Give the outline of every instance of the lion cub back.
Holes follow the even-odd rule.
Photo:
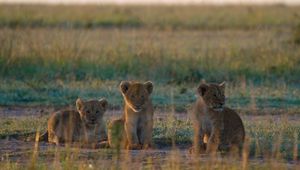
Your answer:
[[[96,143],[107,138],[106,133],[105,125],[103,120],[103,116],[108,104],[106,100],[102,99],[98,101],[96,100],[84,101],[80,99],[77,99],[76,104],[77,110],[69,110],[59,111],[52,114],[48,121],[48,142],[59,144],[60,143],[67,143],[76,142],[89,144]]]
[[[245,131],[244,126],[240,117],[235,111],[229,108],[225,107],[223,111],[224,117],[223,121],[224,125],[223,133],[222,134],[221,139],[222,137],[221,143],[226,146],[234,145],[238,147],[242,147],[243,143],[245,139]]]
[[[82,122],[80,116],[78,112],[74,110],[65,110],[63,111],[59,111],[52,114],[48,121],[48,140],[49,142],[58,144],[61,143],[67,143],[78,140],[81,140],[77,138],[81,137],[80,136],[80,130],[82,127]]]

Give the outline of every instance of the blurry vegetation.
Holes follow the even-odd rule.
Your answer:
[[[72,104],[78,96],[89,98],[104,96],[109,98],[110,102],[113,106],[120,106],[122,101],[117,88],[120,81],[125,79],[134,80],[152,80],[155,84],[155,92],[153,99],[156,106],[163,107],[172,105],[170,94],[170,89],[174,89],[174,104],[177,111],[186,111],[186,106],[195,100],[195,89],[199,82],[204,79],[209,82],[217,82],[228,81],[228,87],[231,91],[227,103],[235,107],[244,107],[255,101],[258,107],[281,107],[294,106],[298,104],[300,65],[300,49],[291,42],[300,12],[299,7],[273,6],[136,6],[69,6],[17,5],[0,5],[0,75],[1,79],[0,94],[0,105],[63,105]],[[251,99],[252,93],[266,88],[269,93],[258,93],[255,99]],[[279,92],[274,96],[273,91]]]
[[[299,24],[295,27],[294,34],[294,42],[299,45],[300,43],[300,24]]]
[[[0,29],[0,36],[1,47],[0,52],[0,76],[6,79],[47,81],[56,79],[73,80],[79,80],[96,79],[105,80],[138,79],[150,79],[162,83],[183,83],[198,82],[202,79],[209,81],[239,81],[240,77],[245,77],[247,81],[258,83],[276,80],[284,81],[288,83],[299,83],[298,73],[300,75],[299,58],[300,50],[292,44],[288,44],[290,31],[280,30],[262,30],[240,31],[234,30],[216,31],[160,31],[138,30],[125,30],[119,29],[105,30],[101,29],[91,30],[33,29],[12,30],[8,29]]]
[[[27,6],[25,5],[0,5],[0,26],[12,28],[33,27],[46,27],[75,28],[120,27],[162,29],[238,29],[268,28],[277,27],[293,26],[298,20],[297,16],[300,16],[300,7],[288,7],[283,5],[258,7],[256,6],[227,6],[223,7],[219,6],[107,6],[103,5],[95,6],[90,5],[82,6],[64,6],[54,5],[50,6],[36,5]]]
[[[118,89],[119,81],[106,81],[96,80],[74,81],[51,80],[47,81],[30,81],[2,80],[0,87],[0,101],[1,105],[14,106],[14,105],[25,106],[36,106],[40,105],[57,106],[61,107],[69,105],[74,106],[76,98],[80,97],[87,99],[106,97],[109,102],[110,108],[120,109],[123,105],[123,99]],[[298,107],[300,103],[299,94],[300,96],[300,89],[294,86],[285,84],[274,84],[270,83],[253,87],[253,86],[242,87],[239,83],[235,84],[228,84],[226,88],[226,93],[227,99],[226,104],[233,108],[251,111],[253,105],[256,109],[286,109],[288,108],[296,113],[299,111]],[[180,112],[185,112],[190,109],[192,104],[196,99],[196,88],[199,83],[184,84],[180,85],[155,83],[154,90],[152,97],[154,106],[161,109],[175,107],[175,111]],[[283,112],[281,111],[272,110],[271,114],[279,114]]]

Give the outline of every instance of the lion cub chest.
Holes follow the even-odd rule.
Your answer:
[[[210,133],[213,125],[213,123],[209,115],[207,114],[206,114],[202,116],[200,120],[201,121],[200,125],[202,130],[206,133]]]

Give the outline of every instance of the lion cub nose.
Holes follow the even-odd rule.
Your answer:
[[[91,121],[96,121],[96,117],[91,117]]]

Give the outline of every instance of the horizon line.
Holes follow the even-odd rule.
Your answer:
[[[217,5],[215,6],[222,5],[284,5],[289,6],[300,5],[300,0],[266,0],[263,2],[259,0],[229,0],[225,1],[215,0],[199,0],[201,1],[193,0],[158,0],[148,0],[144,1],[138,0],[87,0],[50,0],[41,2],[40,0],[0,0],[0,5],[3,4],[17,4],[24,5],[28,4],[47,5],[204,5],[202,6],[209,5]]]

